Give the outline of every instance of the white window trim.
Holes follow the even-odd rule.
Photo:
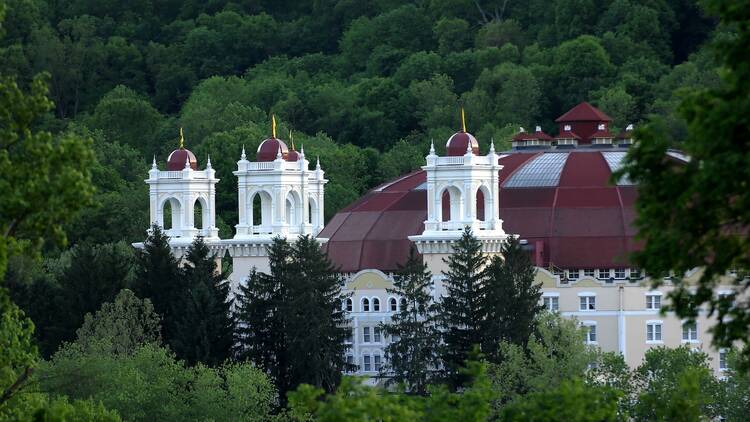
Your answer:
[[[370,300],[371,312],[382,312],[381,304],[382,304],[379,297],[375,296],[373,296]],[[378,310],[375,310],[375,300],[377,300],[378,304]]]
[[[370,298],[368,297],[362,297],[360,300],[360,312],[372,312],[372,302]],[[368,308],[370,309],[366,310],[364,308],[364,303],[366,299],[368,302]]]
[[[580,297],[594,297],[594,308],[596,309],[581,309],[580,306],[580,299],[579,300],[579,305],[578,307],[580,312],[594,312],[597,310],[596,307],[596,293],[592,292],[581,292],[576,295],[580,298]],[[588,305],[588,300],[587,303]]]
[[[560,293],[558,292],[544,292],[542,295],[542,297],[559,297],[560,295]]]
[[[663,294],[661,291],[648,291],[644,293],[644,295],[646,306],[645,310],[652,311],[657,311],[661,310],[663,302],[662,300]],[[660,299],[659,308],[650,308],[648,307],[649,303],[649,299],[647,299],[651,296],[658,296]]]
[[[663,320],[647,320],[646,323],[646,344],[663,344],[664,342],[664,324]],[[656,324],[661,325],[661,340],[648,340],[648,326],[653,324]]]
[[[394,296],[389,296],[386,303],[387,303],[387,312],[398,312],[399,310],[399,306],[398,299]],[[396,301],[396,309],[394,310],[391,309],[391,301],[394,300]]]
[[[585,320],[580,322],[580,325],[584,327],[597,326],[597,321]],[[586,336],[586,344],[593,345],[598,345],[598,328],[597,331],[596,336],[597,340],[593,341],[589,341],[588,334],[589,334],[587,331]]]
[[[699,339],[698,323],[696,320],[694,323],[695,327],[696,339],[684,339],[683,336],[684,328],[685,324],[690,322],[686,320],[682,320],[681,323],[681,330],[680,332],[681,344],[697,344],[701,343]]]

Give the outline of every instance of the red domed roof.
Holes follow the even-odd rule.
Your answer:
[[[282,158],[287,159],[289,152],[287,145],[282,140],[274,138],[268,138],[261,143],[257,149],[256,160],[260,162],[275,161],[280,146],[282,153]]]
[[[198,170],[197,160],[194,154],[189,150],[184,148],[180,148],[175,150],[168,156],[167,163],[167,171],[176,171],[184,169],[186,160],[189,160],[190,166],[193,170]]]
[[[467,132],[459,131],[449,138],[446,144],[447,156],[462,156],[466,153],[468,144],[470,143],[473,154],[478,156],[479,152],[479,143],[473,135]]]
[[[536,152],[516,152],[500,155],[499,163],[504,166],[499,174],[500,196],[500,216],[506,233],[518,234],[541,253],[542,261],[535,264],[544,268],[551,264],[561,268],[615,268],[628,266],[627,255],[638,248],[634,228],[636,189],[627,179],[615,185],[610,184],[612,171],[619,169],[626,153],[626,149],[583,150],[547,150]],[[395,270],[406,261],[411,245],[408,236],[422,233],[427,215],[426,176],[425,171],[416,171],[373,189],[357,201],[342,210],[329,221],[319,236],[329,239],[325,246],[332,261],[346,273],[364,269]]]

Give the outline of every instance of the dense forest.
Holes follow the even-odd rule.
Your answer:
[[[28,84],[35,74],[46,73],[54,109],[40,125],[58,135],[70,131],[92,138],[98,162],[93,170],[96,189],[95,206],[84,211],[66,230],[71,244],[143,240],[148,223],[147,190],[143,180],[154,155],[161,164],[176,146],[180,127],[184,127],[187,147],[194,151],[203,165],[209,153],[219,176],[217,221],[223,238],[230,236],[237,219],[235,168],[243,144],[251,151],[270,134],[270,113],[280,120],[280,134],[293,130],[296,145],[304,144],[308,157],[318,156],[328,176],[326,218],[375,185],[421,166],[431,138],[440,146],[459,125],[459,106],[465,106],[468,126],[487,149],[490,137],[505,147],[517,127],[539,124],[554,134],[554,119],[579,101],[588,100],[612,116],[616,127],[640,121],[652,113],[669,117],[678,101],[675,91],[719,83],[713,58],[704,45],[726,32],[692,0],[591,0],[473,1],[469,0],[377,1],[335,0],[297,1],[73,1],[7,0],[0,50],[0,74],[17,75],[19,84]],[[677,136],[686,128],[676,119],[670,123]]]

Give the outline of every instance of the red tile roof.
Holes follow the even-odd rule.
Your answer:
[[[587,102],[582,102],[555,120],[555,122],[567,122],[590,121],[612,121],[613,119],[600,110],[593,106]]]
[[[637,194],[635,185],[610,185],[611,170],[601,151],[571,151],[561,172],[559,181],[555,186],[510,188],[504,185],[512,176],[546,152],[519,152],[502,156],[499,161],[504,166],[499,175],[500,193],[500,218],[504,220],[504,228],[507,233],[518,234],[532,245],[543,245],[542,264],[568,268],[626,267],[628,254],[637,248],[633,223],[635,216],[633,205]],[[424,171],[417,171],[375,188],[357,201],[334,216],[318,236],[330,239],[325,246],[332,261],[345,272],[355,272],[363,269],[396,270],[398,264],[404,264],[412,245],[407,236],[422,233],[427,214],[426,175]]]

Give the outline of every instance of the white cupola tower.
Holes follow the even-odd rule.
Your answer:
[[[318,160],[314,170],[309,170],[309,163],[304,154],[304,146],[297,152],[291,139],[291,150],[287,147],[286,143],[276,137],[275,118],[273,118],[272,137],[266,139],[259,145],[256,155],[256,161],[248,161],[244,146],[234,174],[238,179],[238,192],[239,222],[236,226],[236,234],[231,242],[230,253],[234,259],[235,272],[245,277],[253,265],[260,271],[267,271],[268,267],[266,248],[274,237],[280,236],[293,241],[299,236],[308,235],[315,237],[324,227],[324,186],[327,182]]]
[[[149,186],[150,198],[150,224],[158,224],[170,238],[170,243],[182,243],[189,244],[196,236],[204,236],[207,241],[218,240],[218,229],[215,224],[215,185],[220,181],[216,177],[209,157],[204,170],[198,170],[198,164],[195,155],[184,147],[184,137],[180,128],[180,147],[170,154],[167,161],[166,171],[159,171],[155,156],[146,182]]]
[[[482,242],[484,253],[498,253],[507,235],[504,231],[499,216],[499,171],[503,168],[498,162],[499,157],[495,151],[493,142],[487,155],[483,156],[479,155],[479,144],[475,137],[466,131],[462,109],[462,130],[451,136],[446,144],[447,156],[441,157],[437,155],[433,143],[426,158],[426,165],[421,168],[426,171],[427,209],[427,218],[424,223],[424,230],[422,234],[408,237],[415,244],[433,273],[438,274],[443,270],[442,259],[452,252],[452,243],[460,237],[465,227],[470,227],[474,235]]]

